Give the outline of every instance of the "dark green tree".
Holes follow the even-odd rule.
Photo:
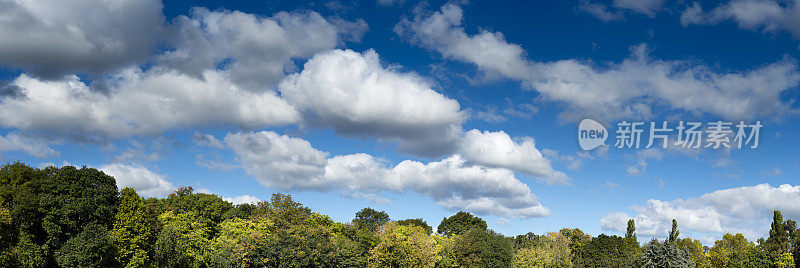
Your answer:
[[[0,193],[5,201],[11,199],[11,215],[20,235],[26,236],[26,241],[21,245],[19,253],[34,259],[43,259],[39,266],[56,266],[57,262],[74,263],[84,260],[106,260],[103,258],[98,259],[96,254],[102,255],[108,253],[100,251],[108,240],[108,232],[113,221],[119,199],[115,179],[93,168],[84,167],[80,169],[70,166],[60,168],[50,167],[42,170],[30,168],[20,164],[12,164],[0,169],[4,190]],[[97,246],[97,252],[80,251],[78,246]],[[76,256],[81,253],[92,254],[85,256]],[[87,241],[96,238],[102,241]],[[69,256],[59,256],[63,254],[69,254]]]
[[[785,253],[789,252],[790,247],[789,234],[784,223],[783,218],[780,211],[775,210],[773,214],[773,221],[769,232],[769,236],[763,245],[764,249],[769,257],[774,261],[781,257]]]
[[[578,267],[634,267],[638,263],[640,256],[638,249],[638,244],[634,245],[628,242],[624,238],[617,236],[609,236],[602,234],[592,239],[587,243],[576,247],[573,253],[573,263]]]
[[[117,265],[115,258],[115,249],[112,241],[108,234],[106,227],[95,223],[91,223],[85,227],[81,233],[68,239],[62,247],[56,252],[55,256],[58,266],[63,267],[113,267]]]
[[[357,228],[362,229],[375,230],[382,225],[388,223],[390,220],[389,216],[386,212],[382,211],[378,211],[368,207],[356,212],[355,217],[352,222]]]
[[[446,236],[453,235],[458,235],[463,234],[473,229],[487,229],[487,225],[484,220],[469,213],[463,211],[459,211],[454,215],[448,218],[444,218],[439,225],[437,229],[438,233]]]
[[[514,244],[513,240],[495,232],[484,228],[471,228],[466,232],[455,238],[454,249],[458,265],[462,267],[510,267],[513,260],[514,248]]]

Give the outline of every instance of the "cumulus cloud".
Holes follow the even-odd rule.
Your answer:
[[[506,133],[503,131],[492,132],[488,131],[481,131],[473,129],[465,133],[460,149],[460,153],[464,158],[486,166],[509,169],[522,172],[541,179],[549,184],[567,184],[570,180],[568,176],[561,172],[553,170],[549,162],[536,147],[533,138],[529,137],[523,137],[515,141]]]
[[[0,65],[25,69],[33,73],[50,78],[55,78],[63,74],[77,72],[85,72],[97,74],[144,61],[148,57],[164,26],[164,18],[162,14],[162,4],[160,0],[132,0],[114,1],[87,0],[66,2],[20,1],[0,1],[0,45]]]
[[[79,141],[90,141],[125,138],[135,135],[157,135],[168,129],[182,127],[231,125],[246,128],[252,128],[286,124],[297,121],[299,116],[295,110],[273,92],[251,92],[235,86],[224,72],[205,71],[202,78],[193,77],[169,69],[155,68],[145,71],[134,68],[114,74],[106,94],[93,90],[74,75],[53,81],[45,81],[22,74],[12,82],[24,90],[25,98],[14,99],[6,98],[0,103],[0,125],[24,130],[44,132],[70,136]]]
[[[725,233],[741,233],[753,240],[766,235],[773,210],[780,210],[785,218],[796,218],[800,216],[800,186],[794,186],[786,184],[775,187],[768,184],[761,184],[753,186],[748,186],[719,190],[694,198],[684,200],[680,199],[671,201],[649,200],[642,206],[636,206],[632,209],[638,213],[634,216],[619,212],[610,213],[601,220],[602,229],[624,232],[627,220],[631,218],[636,219],[637,233],[650,237],[665,237],[670,227],[672,219],[676,219],[681,230],[694,235],[702,235],[719,238]]]
[[[172,29],[174,36],[171,41],[174,48],[159,56],[162,65],[199,77],[207,70],[214,70],[221,66],[228,73],[232,81],[242,88],[253,90],[271,89],[288,72],[294,71],[293,59],[305,59],[318,52],[334,48],[340,40],[340,36],[360,36],[366,29],[366,23],[339,23],[340,27],[328,21],[316,12],[296,13],[280,12],[271,17],[263,17],[237,11],[210,11],[204,8],[193,8],[191,17],[179,16],[174,19]]]
[[[757,67],[746,71],[723,73],[702,63],[691,61],[651,59],[647,46],[639,45],[632,47],[630,57],[618,63],[611,63],[606,66],[598,66],[590,62],[571,59],[548,62],[537,62],[528,60],[524,49],[518,45],[507,42],[501,33],[482,30],[476,35],[467,35],[462,25],[463,15],[460,6],[453,4],[446,4],[437,12],[418,12],[413,19],[404,19],[395,28],[396,32],[414,44],[437,51],[448,59],[474,64],[480,71],[520,81],[524,87],[539,92],[541,98],[565,104],[567,109],[561,116],[567,120],[577,120],[590,115],[608,120],[637,118],[646,119],[655,116],[651,107],[663,107],[668,111],[680,111],[698,114],[710,114],[733,120],[783,116],[797,114],[797,110],[781,99],[781,93],[800,84],[800,77],[795,60],[787,59]]]
[[[786,31],[796,38],[800,38],[800,6],[794,1],[750,0],[734,0],[721,4],[708,12],[704,12],[700,4],[695,2],[681,13],[681,21],[682,25],[686,26],[694,24],[701,25],[711,25],[720,23],[727,20],[731,20],[736,22],[740,28],[744,29],[774,33],[781,31]]]
[[[238,157],[243,169],[265,186],[280,189],[308,189],[322,191],[339,191],[348,196],[374,196],[386,191],[403,193],[412,192],[431,197],[441,206],[450,210],[468,210],[477,213],[526,218],[547,216],[551,211],[538,202],[528,186],[517,179],[512,170],[487,167],[470,163],[459,155],[454,155],[441,160],[426,163],[410,160],[405,160],[392,167],[384,160],[362,153],[329,157],[328,153],[314,149],[308,141],[267,131],[251,133],[229,133],[224,140]]]
[[[287,77],[280,85],[281,96],[298,109],[311,124],[330,127],[339,134],[354,137],[371,137],[383,140],[400,141],[399,148],[403,151],[425,156],[440,156],[454,150],[461,131],[461,125],[465,117],[458,102],[434,91],[432,83],[413,73],[403,72],[391,67],[383,67],[380,63],[378,54],[371,50],[361,53],[348,50],[333,50],[328,52],[317,54],[306,63],[302,72]]]
[[[47,141],[23,135],[19,133],[13,132],[0,137],[0,152],[7,151],[23,152],[27,154],[38,158],[57,157],[60,155],[56,150],[52,149]]]
[[[137,191],[138,194],[147,197],[163,197],[177,189],[173,184],[166,180],[164,175],[158,174],[151,171],[145,167],[137,165],[128,165],[116,163],[101,166],[99,170],[116,179],[117,187],[121,189],[126,187],[130,187]]]

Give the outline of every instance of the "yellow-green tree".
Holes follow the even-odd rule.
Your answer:
[[[422,227],[416,226],[400,225],[395,222],[390,222],[380,227],[378,231],[379,242],[370,252],[370,267],[434,267],[437,261],[440,257],[438,254],[441,248],[433,237],[429,236],[426,231]]]
[[[738,233],[735,235],[729,234],[725,234],[721,240],[716,241],[714,245],[709,252],[709,260],[713,268],[714,267],[743,267],[745,259],[750,249],[754,247],[754,243],[749,242],[742,234]]]
[[[539,238],[539,244],[535,246],[525,247],[518,250],[514,256],[513,267],[573,267],[570,254],[569,239],[560,233],[550,233]]]
[[[154,223],[149,222],[147,215],[147,209],[142,199],[133,188],[128,187],[121,190],[120,203],[117,210],[111,232],[111,236],[117,251],[116,260],[125,267],[140,267],[145,266],[151,263],[148,254],[152,248],[153,242],[155,242]]]
[[[176,213],[173,211],[167,211],[158,217],[163,227],[158,239],[155,244],[154,252],[156,261],[159,266],[166,267],[201,267],[205,265],[207,248],[209,244],[208,236],[211,231],[206,222],[201,221],[194,212]]]

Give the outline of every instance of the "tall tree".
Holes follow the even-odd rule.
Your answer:
[[[463,211],[459,211],[454,215],[450,217],[443,219],[437,229],[437,233],[448,236],[449,235],[460,235],[465,233],[473,229],[487,229],[487,225],[484,220],[469,213]]]
[[[627,228],[625,238],[627,239],[631,239],[634,241],[636,241],[637,240],[635,232],[636,230],[634,219],[629,219],[627,223]]]
[[[790,250],[793,256],[795,265],[800,267],[800,229],[798,229],[797,222],[791,220],[787,220],[785,224],[786,229],[789,234],[790,246]]]
[[[156,235],[154,231],[156,223],[150,221],[145,203],[133,188],[128,187],[121,190],[120,202],[111,233],[112,239],[117,249],[117,255],[116,259],[125,267],[139,267],[150,265],[151,261],[148,255],[152,250],[152,246],[156,239]]]
[[[782,215],[780,211],[776,210],[773,213],[773,221],[769,232],[769,236],[763,245],[765,250],[770,258],[774,261],[782,258],[783,254],[788,252],[791,245],[789,239],[789,234],[784,223]]]
[[[675,243],[679,236],[680,232],[677,228],[677,221],[674,219],[672,219],[672,226],[668,236],[668,243]]]

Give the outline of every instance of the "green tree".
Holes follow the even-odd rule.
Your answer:
[[[119,199],[115,179],[93,168],[77,168],[69,166],[59,168],[51,167],[41,170],[18,164],[7,165],[0,170],[0,178],[4,185],[0,195],[4,199],[3,204],[12,199],[10,212],[19,234],[26,236],[26,240],[20,244],[21,249],[16,251],[28,257],[19,257],[28,260],[42,260],[33,266],[54,266],[63,261],[69,263],[80,260],[97,260],[96,254],[105,254],[103,244],[106,240],[115,214]],[[97,252],[79,251],[77,245],[98,246]],[[75,254],[90,254],[86,256],[76,256]],[[87,241],[96,238],[102,241]],[[69,256],[59,256],[63,254],[69,254]]]
[[[165,200],[165,205],[168,210],[173,210],[178,213],[184,213],[191,212],[197,221],[203,222],[209,229],[209,237],[206,239],[211,239],[213,235],[217,232],[216,226],[227,218],[229,210],[233,209],[232,204],[213,194],[199,193],[194,193],[192,187],[182,187],[169,195]]]
[[[252,213],[252,217],[264,217],[270,220],[275,224],[276,228],[286,228],[290,226],[303,225],[312,213],[311,209],[302,205],[302,204],[293,200],[291,196],[279,193],[272,194],[271,201],[263,201],[258,203],[255,209]]]
[[[366,229],[374,231],[379,227],[389,222],[390,220],[389,216],[386,212],[382,211],[378,211],[368,207],[356,212],[355,217],[352,222],[357,228],[362,229]]]
[[[519,248],[514,255],[513,267],[539,267],[543,268],[548,267],[573,267],[570,254],[569,239],[560,233],[548,233],[547,235],[541,236],[537,243],[530,243],[528,247]]]
[[[705,256],[702,243],[698,240],[689,238],[682,239],[678,239],[676,242],[678,247],[685,250],[689,254],[690,260],[697,268],[706,267],[710,267],[710,263],[709,259]]]
[[[440,247],[434,238],[429,235],[426,230],[419,226],[401,225],[395,222],[390,222],[380,227],[378,231],[379,242],[370,252],[370,267],[434,267],[437,261],[441,258],[439,255]]]
[[[268,220],[264,218],[245,219],[239,218],[233,218],[225,221],[219,226],[220,232],[209,244],[209,253],[208,261],[212,267],[253,267],[257,261],[257,249],[258,243],[271,233],[275,226]]]
[[[581,247],[587,244],[591,241],[592,237],[586,234],[578,228],[571,229],[567,228],[562,228],[559,232],[570,240],[570,249],[572,253],[576,252],[577,248]]]
[[[416,226],[420,227],[424,229],[428,235],[432,234],[432,227],[428,225],[425,221],[420,218],[416,218],[414,219],[408,219],[397,221],[397,224],[401,225],[412,226]]]
[[[442,219],[436,231],[440,234],[448,236],[449,235],[460,235],[466,233],[472,229],[487,229],[487,225],[484,220],[471,214],[471,213],[460,211],[454,215],[450,217]]]
[[[86,226],[81,233],[68,239],[64,245],[58,250],[55,256],[59,267],[112,267],[117,265],[115,258],[114,245],[109,236],[105,226],[92,223]]]
[[[636,229],[634,219],[629,219],[627,226],[625,238],[630,240],[637,241],[636,232],[635,234]]]
[[[677,221],[674,219],[672,219],[672,225],[671,230],[668,235],[668,243],[675,243],[679,236],[680,232],[677,228]]]
[[[634,245],[628,242],[624,238],[617,236],[609,236],[602,234],[592,239],[588,243],[575,247],[573,254],[573,263],[578,267],[632,267],[636,265],[640,258],[640,254],[638,248],[638,244]]]
[[[721,240],[717,240],[714,245],[709,251],[709,260],[713,268],[714,267],[744,267],[746,257],[755,247],[755,245],[747,240],[742,234],[738,233],[736,235],[728,234],[724,235]]]
[[[480,228],[472,228],[465,233],[456,237],[454,241],[454,249],[455,258],[459,266],[464,267],[509,267],[513,260],[514,248],[513,239],[505,237],[491,230]]]
[[[641,257],[642,267],[653,268],[667,267],[684,268],[694,267],[694,263],[691,261],[689,252],[679,246],[673,241],[669,243],[661,243],[654,239],[645,246]]]
[[[148,255],[152,250],[152,246],[157,237],[154,231],[154,225],[157,224],[149,219],[147,209],[143,199],[139,196],[133,188],[128,187],[121,190],[120,202],[111,233],[112,240],[117,249],[117,261],[126,267],[143,267],[152,263]]]
[[[798,229],[797,222],[791,220],[787,220],[785,224],[785,228],[786,228],[789,235],[790,245],[790,251],[794,258],[794,263],[798,266],[800,266],[800,229]]]
[[[789,234],[784,223],[783,218],[780,211],[775,210],[773,214],[773,221],[769,232],[769,236],[763,245],[764,249],[767,253],[767,254],[773,262],[783,257],[783,254],[789,252],[791,244],[789,240]]]
[[[167,211],[159,217],[162,225],[162,230],[154,246],[154,259],[159,267],[202,267],[206,262],[206,255],[209,244],[210,228],[193,212],[177,213],[173,211]]]

